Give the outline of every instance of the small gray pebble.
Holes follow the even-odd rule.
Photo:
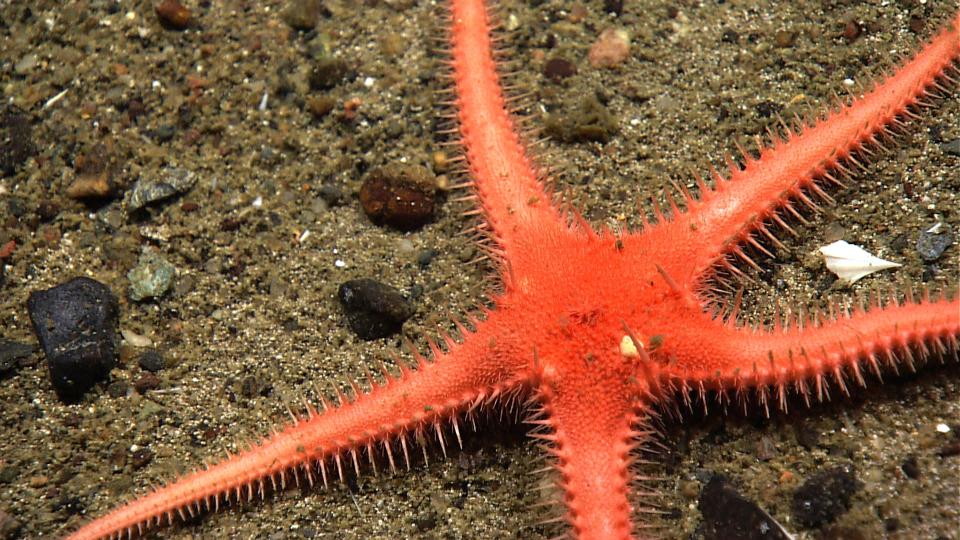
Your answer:
[[[932,233],[925,231],[919,235],[916,245],[916,249],[923,259],[928,262],[936,261],[942,254],[953,242],[952,234],[946,233]]]

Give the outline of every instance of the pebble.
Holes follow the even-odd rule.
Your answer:
[[[831,522],[844,513],[849,510],[852,497],[860,488],[861,484],[852,465],[845,465],[819,471],[802,484],[794,493],[791,507],[794,518],[804,526],[814,528]]]
[[[154,457],[154,453],[148,449],[144,448],[138,448],[132,452],[131,459],[131,465],[134,470],[138,470],[141,469],[150,463]]]
[[[294,29],[300,31],[309,31],[315,28],[321,11],[324,7],[321,0],[290,0],[283,14],[283,20]]]
[[[768,461],[777,456],[777,448],[773,439],[767,436],[762,436],[756,445],[755,454],[758,460],[763,461]]]
[[[791,537],[780,524],[754,502],[742,496],[721,477],[714,475],[701,491],[698,503],[698,507],[703,517],[702,531],[704,540],[789,540]]]
[[[843,36],[847,43],[852,43],[860,37],[862,33],[862,27],[856,21],[851,19],[845,25],[843,31]]]
[[[365,214],[375,223],[385,225],[404,231],[416,229],[432,219],[436,202],[436,179],[431,172],[422,166],[405,164],[391,164],[384,167],[375,169],[368,173],[361,187],[360,194],[360,201]]]
[[[185,30],[190,24],[192,15],[190,10],[179,2],[179,0],[164,0],[154,8],[159,21],[164,28],[175,30]]]
[[[549,81],[558,82],[577,74],[577,70],[575,64],[564,58],[558,57],[554,57],[546,62],[543,69],[543,74]]]
[[[343,205],[347,199],[346,195],[340,187],[332,184],[323,184],[319,191],[319,196],[331,208]]]
[[[85,277],[79,277],[50,289],[31,292],[28,301],[28,311],[34,330],[47,359],[51,381],[59,398],[66,402],[75,402],[96,383],[107,378],[111,369],[117,365],[118,329],[119,304],[117,299],[106,285]]]
[[[343,59],[328,57],[323,57],[316,61],[309,75],[308,79],[309,85],[311,90],[328,90],[333,88],[347,77],[350,72],[348,64]]]
[[[427,268],[435,258],[439,255],[439,251],[430,248],[419,251],[416,258],[418,266],[422,269]]]
[[[916,245],[916,250],[925,261],[930,262],[936,261],[953,242],[953,237],[949,232],[935,233],[928,231],[922,231],[918,237]]]
[[[142,374],[137,380],[134,385],[135,390],[141,395],[146,394],[149,390],[154,390],[160,387],[161,382],[158,376],[149,372],[147,372]]]
[[[132,213],[149,204],[189,191],[196,184],[196,174],[186,169],[180,168],[169,168],[162,171],[159,178],[141,177],[128,193],[125,203],[127,212]]]
[[[565,103],[560,109],[549,116],[546,122],[546,130],[551,137],[566,142],[606,142],[618,129],[617,121],[604,105],[593,94],[580,98],[579,102]]]
[[[157,372],[162,370],[166,367],[166,363],[165,359],[160,352],[154,349],[149,349],[141,354],[138,360],[138,364],[141,369],[151,372]]]
[[[630,43],[629,34],[623,29],[608,28],[602,32],[596,41],[592,44],[588,54],[588,59],[591,65],[596,68],[615,68],[624,62],[630,56]]]
[[[11,105],[6,105],[0,112],[0,173],[5,176],[11,176],[24,165],[28,159],[36,153],[36,147],[32,138],[32,128],[29,117],[18,107]]]
[[[33,345],[4,339],[0,339],[0,375],[19,367],[20,360],[28,357],[34,353],[36,349]]]
[[[142,348],[152,346],[152,340],[147,336],[139,334],[127,328],[121,328],[121,334],[124,340],[128,344],[132,347]]]
[[[114,194],[116,187],[112,180],[113,166],[111,157],[112,151],[112,143],[99,143],[87,152],[77,157],[75,161],[75,167],[76,177],[66,189],[66,196],[73,199],[108,198]]]
[[[338,298],[345,311],[347,322],[353,332],[363,340],[375,340],[398,333],[401,329],[403,322],[414,314],[416,308],[396,289],[373,279],[366,278],[346,281],[338,288]]]
[[[137,266],[128,272],[127,277],[130,282],[130,299],[134,301],[140,301],[147,298],[158,298],[164,295],[171,286],[175,273],[175,267],[165,259],[153,250],[149,249],[141,253]]]

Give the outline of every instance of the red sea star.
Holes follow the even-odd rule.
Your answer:
[[[465,145],[496,246],[491,248],[503,265],[504,292],[462,344],[448,344],[450,353],[433,351],[437,359],[349,405],[289,428],[268,444],[286,449],[270,453],[260,449],[211,470],[224,472],[222,482],[211,481],[212,472],[197,473],[132,504],[133,509],[168,503],[167,509],[153,507],[115,529],[98,529],[99,520],[78,531],[77,538],[93,538],[128,531],[143,519],[184,509],[180,506],[198,502],[195,495],[183,495],[179,503],[169,503],[169,495],[191,487],[190,478],[215,489],[199,492],[204,498],[239,486],[258,487],[257,480],[271,482],[256,472],[261,466],[279,474],[319,448],[340,447],[336,454],[349,468],[370,444],[378,444],[390,462],[405,448],[401,443],[381,444],[401,432],[451,421],[443,434],[459,436],[457,420],[464,411],[515,391],[530,394],[541,404],[547,452],[555,456],[568,511],[565,518],[582,538],[625,538],[630,532],[626,458],[635,438],[644,439],[643,416],[663,401],[709,389],[724,389],[738,393],[748,386],[771,387],[769,402],[780,404],[784,391],[794,387],[804,396],[817,397],[824,379],[854,383],[878,364],[907,363],[910,347],[932,347],[956,355],[960,303],[957,299],[876,309],[818,327],[760,334],[726,325],[701,314],[709,284],[700,277],[737,248],[727,240],[748,241],[749,233],[764,230],[756,219],[777,219],[770,205],[796,181],[809,181],[808,170],[822,174],[839,147],[849,150],[852,140],[835,114],[814,150],[808,136],[771,150],[717,191],[701,188],[702,200],[687,200],[689,211],[633,234],[594,233],[579,221],[569,227],[511,144],[511,127],[498,117],[495,84],[482,70],[486,26],[473,20],[485,12],[470,2],[456,2],[454,18],[461,30],[454,34],[468,44],[455,56],[457,65],[477,61],[457,78]],[[940,67],[920,70],[928,82],[959,55],[957,30],[948,30],[935,41],[942,53],[922,56]],[[846,130],[865,138],[862,127],[883,128],[876,114],[864,114]],[[312,475],[340,475],[341,460],[327,455],[324,468],[312,469]],[[785,174],[758,174],[757,170],[796,167],[808,153],[807,167]],[[901,105],[885,100],[875,108],[892,116],[903,112]],[[896,80],[916,80],[901,69]],[[844,364],[844,377],[831,362]],[[760,402],[766,404],[769,396],[761,391]]]

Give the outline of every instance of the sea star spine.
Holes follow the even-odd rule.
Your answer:
[[[323,413],[308,408],[308,414],[239,454],[231,455],[219,463],[191,473],[138,498],[87,524],[69,536],[67,540],[93,540],[131,536],[166,520],[170,523],[202,511],[216,510],[222,502],[240,502],[265,495],[267,489],[284,489],[288,476],[297,483],[303,478],[313,485],[315,475],[326,485],[330,476],[344,481],[345,469],[359,473],[364,452],[376,471],[376,452],[384,453],[392,469],[395,465],[394,451],[400,452],[409,468],[408,438],[422,442],[428,429],[434,429],[442,447],[446,422],[459,442],[461,437],[458,419],[491,402],[521,391],[524,380],[516,376],[515,349],[501,339],[494,353],[486,339],[475,339],[461,344],[448,339],[445,352],[438,346],[432,346],[432,362],[416,354],[417,368],[414,372],[401,365],[401,373],[398,377],[384,371],[384,384],[368,381],[370,391],[362,391],[355,385],[353,399],[341,395],[337,406],[324,406]],[[500,311],[476,322],[476,332],[482,334],[504,323]]]

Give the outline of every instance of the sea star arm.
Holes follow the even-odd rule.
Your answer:
[[[799,202],[815,208],[817,198],[830,199],[817,183],[837,181],[834,175],[846,174],[858,164],[856,156],[880,145],[891,127],[900,124],[903,118],[912,116],[911,107],[917,106],[929,91],[955,82],[949,74],[960,60],[960,12],[949,24],[910,60],[867,93],[809,126],[790,131],[785,138],[774,135],[772,145],[762,149],[758,159],[745,154],[745,165],[742,169],[731,163],[731,173],[728,180],[715,173],[715,187],[711,188],[701,183],[699,199],[687,196],[687,211],[675,211],[672,219],[647,231],[653,241],[658,237],[670,240],[653,244],[670,246],[664,253],[653,256],[677,281],[690,282],[701,277],[717,264],[728,264],[726,256],[735,254],[747,259],[741,250],[742,243],[748,242],[757,245],[755,235],[760,234],[777,244],[776,238],[765,226],[771,221],[789,229],[780,214],[799,216],[794,206]]]
[[[451,60],[461,141],[468,163],[472,187],[485,220],[479,229],[488,231],[498,245],[491,248],[506,261],[525,248],[517,244],[536,236],[535,231],[547,226],[560,227],[563,221],[531,160],[526,154],[507,106],[500,84],[493,52],[490,17],[482,0],[453,0],[451,4]]]
[[[673,386],[688,390],[712,390],[741,392],[749,388],[756,388],[761,401],[766,407],[771,389],[779,406],[785,409],[787,395],[792,388],[808,401],[812,392],[819,401],[828,396],[829,383],[835,383],[845,394],[848,380],[865,386],[864,372],[871,372],[882,380],[883,371],[913,370],[916,362],[925,360],[931,354],[938,357],[957,356],[960,336],[960,298],[948,298],[914,300],[909,298],[903,301],[892,299],[882,308],[876,299],[868,309],[862,307],[825,317],[805,317],[782,324],[778,320],[772,329],[756,329],[704,317],[674,331],[665,341],[664,352],[670,356],[664,371]]]
[[[638,442],[643,440],[644,430],[638,429],[643,413],[642,403],[637,399],[639,390],[630,386],[636,379],[630,376],[632,367],[616,352],[610,351],[611,359],[595,357],[589,363],[575,358],[562,362],[563,369],[553,369],[549,364],[543,370],[537,390],[538,397],[543,409],[533,422],[542,425],[550,431],[532,435],[547,442],[544,450],[554,457],[560,477],[558,483],[563,492],[567,513],[566,518],[574,537],[580,540],[623,540],[633,537],[632,512],[629,496],[631,478],[630,461]],[[622,373],[603,373],[610,365],[619,367]]]
[[[501,311],[490,313],[462,343],[447,341],[447,352],[433,347],[433,362],[418,356],[418,368],[413,371],[404,367],[400,376],[388,375],[385,383],[375,385],[367,392],[357,390],[353,400],[341,396],[339,405],[320,412],[310,408],[308,414],[243,452],[191,473],[136,499],[85,525],[69,536],[68,540],[88,540],[125,537],[161,523],[219,507],[221,503],[244,500],[264,495],[266,486],[281,490],[290,479],[298,483],[302,477],[313,485],[315,477],[327,485],[329,475],[344,479],[345,469],[359,471],[364,452],[375,469],[377,453],[385,454],[392,469],[395,465],[394,452],[401,453],[409,468],[408,440],[411,434],[418,440],[428,428],[434,430],[442,446],[451,432],[460,440],[459,418],[474,412],[476,408],[526,388],[526,365],[515,362],[510,332],[501,332],[506,326]]]

